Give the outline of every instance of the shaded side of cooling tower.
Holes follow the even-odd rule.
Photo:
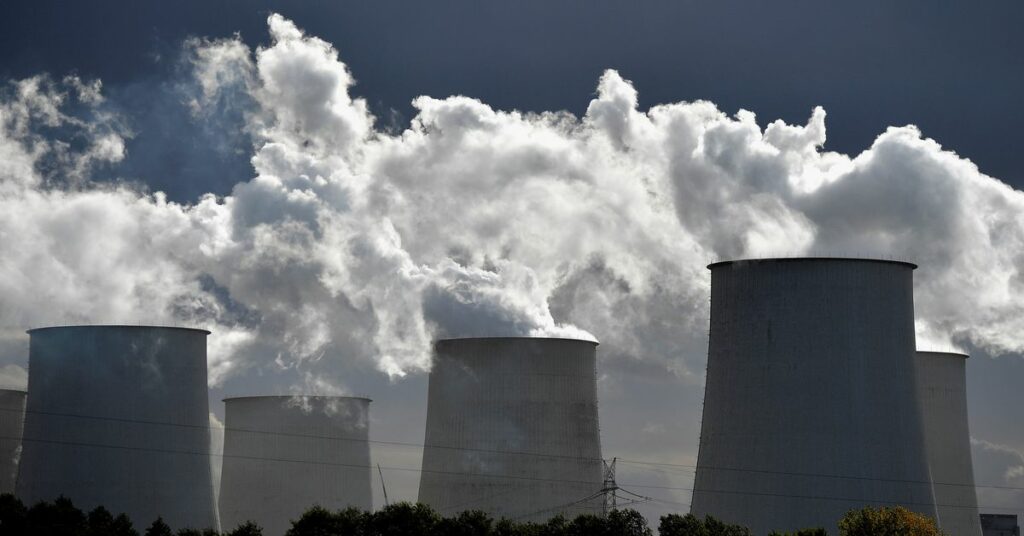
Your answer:
[[[915,342],[912,279],[914,264],[891,261],[823,258],[723,262],[711,265],[712,294],[709,349],[703,419],[691,511],[698,516],[710,515],[749,527],[757,534],[818,526],[834,532],[838,521],[847,510],[866,506],[899,505],[934,517],[935,509],[925,452],[921,415],[915,392]]]
[[[0,390],[0,494],[7,493],[14,493],[19,461],[21,452],[23,425],[25,413],[26,392],[18,390]]]
[[[917,383],[922,412],[926,444],[940,528],[952,536],[980,536],[982,532],[977,504],[971,454],[966,391],[966,355],[936,352],[916,352]]]
[[[291,527],[289,523],[315,504],[332,510],[350,507],[372,510],[370,450],[368,440],[370,399],[347,397],[292,396],[259,396],[226,399],[224,457],[219,501],[221,521],[225,530],[231,530],[248,519],[257,522],[268,536],[281,536]]]
[[[101,505],[112,512],[126,512],[136,526],[146,526],[159,516],[173,527],[216,527],[216,518],[211,479],[206,342],[208,331],[181,328],[126,326],[74,326],[30,330],[29,384],[21,464],[16,493],[28,504],[64,495],[85,511]]]
[[[595,495],[602,489],[602,469],[596,388],[596,343],[582,340],[529,338],[443,339],[436,344],[435,357],[429,380],[427,419],[419,501],[437,509],[444,516],[467,510],[482,510],[493,516],[524,520],[543,520],[558,514],[600,513],[601,498]]]

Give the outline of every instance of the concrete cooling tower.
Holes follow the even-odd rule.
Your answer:
[[[691,512],[699,516],[710,515],[751,528],[757,534],[820,526],[832,532],[845,511],[866,506],[899,505],[935,517],[935,511],[915,384],[915,337],[912,286],[913,264],[879,260],[828,258],[796,258],[712,263],[710,336],[703,419]]]
[[[466,510],[482,510],[493,516],[524,520],[543,520],[558,514],[598,513],[603,498],[595,495],[602,489],[602,467],[596,392],[596,343],[582,340],[533,338],[472,338],[442,340],[436,343],[434,364],[429,377],[428,409],[419,499],[447,516]]]
[[[5,390],[0,390],[0,494],[7,493],[14,493],[19,461],[21,452],[22,436],[26,399],[26,392],[19,390]]]
[[[217,527],[211,480],[206,341],[209,331],[168,327],[114,326],[76,326],[30,329],[29,384],[21,464],[16,493],[28,504],[64,495],[85,511],[101,505],[114,513],[125,512],[136,526],[146,526],[159,516],[173,527]]]
[[[929,352],[916,352],[917,385],[924,426],[925,441],[932,478],[940,528],[952,536],[980,536],[982,532],[977,504],[970,446],[966,391],[966,355],[953,353]]]
[[[222,526],[228,531],[248,520],[257,522],[268,536],[282,536],[291,526],[291,522],[315,504],[335,510],[351,506],[366,510],[372,509],[370,452],[368,438],[370,400],[365,398],[314,396],[257,396],[225,399],[226,412],[223,466],[219,501]]]

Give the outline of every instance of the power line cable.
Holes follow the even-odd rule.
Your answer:
[[[513,487],[508,489],[504,490],[467,501],[446,506],[438,509],[439,513],[441,513],[455,510],[455,509],[473,505],[499,497],[507,495],[517,490]]]
[[[1021,508],[1015,506],[979,505],[975,507],[950,504],[943,504],[896,500],[883,501],[877,500],[843,497],[813,496],[733,490],[702,490],[693,488],[631,484],[625,484],[631,487],[699,492],[807,499],[812,500],[829,500],[873,504],[896,504],[922,506],[939,506],[955,508],[978,508],[1017,511]],[[207,451],[189,451],[88,443],[81,442],[49,440],[30,438],[20,438],[24,441],[69,446],[77,446],[97,448],[108,448],[120,450],[153,452],[168,454],[178,454],[267,461],[372,469],[372,465],[355,464],[237,455],[214,454]],[[577,480],[532,477],[517,475],[508,475],[432,470],[401,467],[384,467],[390,470],[437,474],[443,474],[489,478],[544,482],[553,482],[594,485],[594,482]],[[604,493],[603,488],[592,495],[569,504],[550,508],[555,510],[594,498]],[[0,436],[0,439],[16,440],[18,437]],[[527,514],[521,517],[531,516],[535,514]]]
[[[605,489],[601,489],[581,499],[560,505],[539,510],[521,515],[513,519],[514,522],[524,518],[565,509],[575,506],[581,503],[601,497],[605,493]]]
[[[926,484],[944,486],[956,486],[1021,491],[1024,487],[957,483],[876,477],[870,477],[821,473],[798,472],[729,467],[713,466],[701,466],[701,469],[716,471],[724,471],[748,473],[771,474],[794,476],[843,479],[881,482]],[[681,467],[693,468],[685,473],[695,473],[697,465],[676,464],[672,463],[630,460],[619,458],[619,463],[646,465]]]
[[[414,448],[426,448],[512,455],[534,456],[547,458],[597,462],[604,458],[535,452],[477,448],[407,442],[377,440],[337,436],[333,436],[241,428],[234,428],[223,426],[200,425],[157,421],[56,412],[38,411],[24,411],[8,408],[0,408],[4,411],[58,417],[76,418],[124,423],[196,429],[221,432],[237,432],[287,437],[341,441],[367,442],[373,444]]]
[[[124,423],[187,428],[223,432],[237,432],[299,438],[338,441],[366,442],[371,444],[426,449],[437,449],[497,454],[506,456],[515,455],[588,462],[604,461],[603,458],[566,455],[535,452],[439,445],[430,445],[419,443],[352,438],[239,428],[231,428],[224,426],[196,425],[191,424],[66,413],[41,411],[24,411],[8,408],[0,408],[0,411],[59,417],[75,418]],[[754,473],[884,482],[967,487],[1015,491],[1023,491],[1024,487],[984,484],[972,484],[861,476],[757,469],[714,466],[702,466],[702,469],[748,473]],[[695,465],[618,458],[618,462],[634,465],[645,465],[696,469]],[[661,489],[674,489],[685,490],[685,488],[662,487]]]
[[[365,468],[374,469],[374,465],[333,462],[271,457],[252,456],[232,454],[218,454],[207,451],[194,451],[121,445],[117,445],[31,438],[21,438],[23,442],[94,448],[105,448],[137,452],[150,452],[162,454],[174,454],[202,456],[248,460],[317,465],[333,467]],[[386,470],[479,477],[544,482],[556,482],[582,484],[595,484],[591,481],[508,475],[435,470],[388,466],[381,466]],[[0,439],[15,440],[19,438],[11,436],[0,436]]]

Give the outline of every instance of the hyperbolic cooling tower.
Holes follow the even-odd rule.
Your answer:
[[[248,520],[257,522],[268,536],[281,536],[301,514],[314,505],[336,510],[351,506],[366,510],[372,509],[370,450],[368,440],[368,413],[370,400],[365,398],[317,396],[257,396],[225,399],[226,410],[224,456],[219,503],[222,526],[228,531]]]
[[[603,500],[595,495],[602,489],[602,467],[596,392],[596,342],[580,340],[537,338],[471,338],[438,340],[429,383],[428,408],[419,500],[447,516],[466,510],[482,510],[493,516],[527,520],[547,519],[557,514],[597,513]]]
[[[701,437],[691,510],[696,516],[710,515],[751,528],[756,534],[821,526],[832,532],[845,511],[866,506],[899,505],[935,517],[935,512],[922,429],[921,415],[915,392],[915,340],[912,286],[913,263],[877,260],[830,258],[798,258],[721,262],[710,265],[712,294],[709,350]]]
[[[26,392],[19,390],[10,390],[2,389],[0,393],[0,493],[14,493],[21,448],[21,442],[25,412]]]
[[[167,327],[115,326],[76,326],[30,329],[29,384],[21,464],[16,493],[28,504],[64,495],[85,511],[101,505],[112,512],[125,512],[137,526],[146,526],[159,516],[173,527],[216,527],[216,518],[211,479],[206,342],[207,330]]]
[[[917,383],[924,425],[925,438],[940,526],[950,536],[980,536],[982,532],[977,504],[970,446],[966,391],[966,355],[953,353],[931,352],[916,352]]]

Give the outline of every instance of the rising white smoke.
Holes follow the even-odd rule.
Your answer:
[[[370,361],[392,377],[428,368],[430,341],[438,336],[545,335],[600,338],[606,359],[670,369],[682,377],[700,378],[705,352],[709,260],[754,256],[818,254],[893,256],[918,262],[916,301],[920,336],[926,345],[968,341],[995,353],[1024,351],[1024,194],[987,175],[911,127],[891,128],[857,157],[825,151],[825,110],[815,109],[805,126],[775,122],[762,129],[747,110],[730,117],[710,102],[674,103],[639,111],[636,89],[613,70],[604,73],[585,116],[498,111],[471,97],[417,98],[410,128],[393,135],[378,129],[363,100],[352,96],[353,77],[329,43],[305,35],[288,19],[270,16],[271,45],[252,51],[237,39],[188,42],[197,91],[188,106],[199,120],[214,106],[243,107],[246,133],[253,141],[253,177],[240,177],[229,197],[210,195],[184,206],[124,184],[88,182],[89,170],[125,159],[126,130],[104,107],[99,84],[36,78],[18,82],[0,103],[0,325],[16,328],[68,322],[171,322],[211,327],[211,383],[252,366],[302,370],[323,360]]]

